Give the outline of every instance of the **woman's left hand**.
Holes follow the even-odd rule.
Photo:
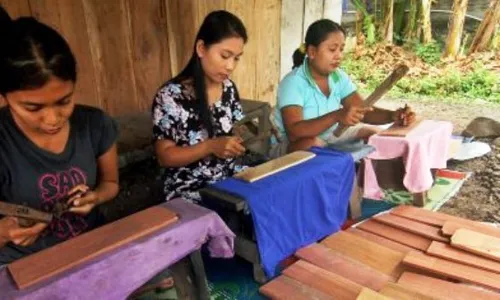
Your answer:
[[[75,194],[68,200],[68,204],[71,205],[69,211],[78,214],[83,215],[87,215],[99,202],[99,198],[97,194],[93,191],[91,191],[89,187],[85,185],[78,185],[73,188],[69,193],[71,195]]]
[[[409,106],[405,106],[404,108],[401,108],[397,110],[392,113],[392,120],[393,120],[395,124],[402,126],[408,126],[412,124],[416,119],[416,115]]]

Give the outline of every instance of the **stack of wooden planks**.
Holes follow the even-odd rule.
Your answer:
[[[298,261],[282,271],[281,275],[261,287],[260,292],[271,299],[452,299],[500,299],[500,229],[484,224],[465,219],[410,206],[400,206],[387,213],[376,216],[361,223],[352,228],[331,235],[319,243],[313,244],[298,250],[295,255]]]

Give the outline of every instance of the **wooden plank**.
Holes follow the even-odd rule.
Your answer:
[[[457,230],[451,238],[451,246],[462,249],[467,251],[473,253],[498,261],[500,261],[500,239],[492,236],[487,235],[477,232],[462,228]]]
[[[139,108],[135,82],[135,74],[133,69],[131,43],[129,37],[131,31],[129,19],[130,20],[128,3],[126,0],[112,1],[88,0],[82,0],[91,46],[91,50],[96,76],[96,87],[103,105],[108,112],[113,115],[119,115],[136,112]]]
[[[258,45],[257,36],[257,23],[261,22],[260,17],[255,8],[255,0],[226,0],[226,9],[240,18],[247,30],[248,40],[244,48],[244,55],[242,56],[231,77],[238,89],[241,98],[256,99],[255,83],[256,83],[257,76],[256,61],[262,58],[257,58],[257,47],[263,47],[262,45]]]
[[[439,299],[462,300],[479,299],[500,300],[500,295],[497,293],[476,289],[468,286],[447,281],[410,272],[405,272],[398,281],[398,283],[405,287],[411,288],[424,294],[428,294]]]
[[[330,272],[336,274],[363,286],[367,287],[376,291],[380,290],[386,283],[392,280],[390,276],[375,270],[348,257],[334,252],[325,246],[320,244],[312,244],[312,245],[299,249],[295,255],[299,258]]]
[[[476,223],[474,221],[458,217],[453,216],[443,213],[435,212],[425,209],[407,205],[401,205],[392,209],[389,213],[402,217],[430,225],[441,227],[448,221],[454,221],[462,223]]]
[[[439,242],[434,241],[428,249],[427,254],[459,263],[471,266],[496,273],[500,273],[500,263],[489,259],[481,257],[465,251],[457,249],[447,244]]]
[[[357,300],[386,300],[391,299],[370,289],[366,288],[363,288],[361,292],[356,299]]]
[[[476,222],[464,223],[452,221],[446,221],[441,230],[442,234],[446,236],[452,236],[458,229],[463,228],[478,232],[498,238],[500,238],[500,229],[495,227],[483,224]]]
[[[326,238],[321,243],[336,252],[349,257],[370,267],[394,278],[398,278],[403,270],[401,264],[400,264],[404,257],[404,255],[398,252],[350,233],[341,231]]]
[[[27,288],[73,268],[79,266],[115,249],[133,241],[141,238],[175,222],[178,219],[175,213],[161,206],[155,206],[96,229],[42,251],[16,261],[7,266],[17,286],[21,289]]]
[[[304,12],[303,33],[303,39],[305,39],[306,33],[309,26],[314,22],[322,18],[323,17],[324,5],[323,0],[305,0]]]
[[[281,272],[285,275],[302,283],[318,290],[328,295],[333,296],[337,299],[341,300],[346,299],[356,299],[357,296],[361,291],[363,287],[349,280],[320,268],[302,260],[300,260]]]
[[[233,177],[249,182],[253,182],[271,175],[299,164],[315,157],[316,156],[314,153],[306,151],[296,151],[283,156],[269,161],[258,166],[249,168],[237,174]]]
[[[410,252],[403,260],[404,264],[420,269],[461,281],[475,284],[500,291],[500,274],[498,274],[453,262],[423,254],[415,252]]]
[[[171,72],[172,76],[176,76],[186,65],[193,53],[196,34],[199,28],[196,23],[197,17],[196,1],[174,0],[164,0],[166,5],[167,17],[167,27],[169,48]]]
[[[281,79],[292,70],[293,62],[292,57],[295,50],[299,48],[300,45],[304,40],[303,36],[304,0],[289,0],[285,1],[281,1],[282,8],[281,10],[281,14],[280,53],[280,64],[281,68],[280,75],[280,79]]]
[[[282,275],[264,285],[260,287],[259,292],[271,299],[286,299],[307,300],[312,299],[323,300],[327,300],[331,299],[331,296],[318,290],[308,286],[298,281],[286,276]]]
[[[257,73],[255,85],[255,99],[267,102],[274,106],[276,102],[277,88],[280,78],[280,43],[275,42],[280,40],[281,8],[281,1],[277,0],[255,0],[256,13],[259,21],[254,23],[255,30],[252,38],[256,40],[256,57],[255,61]]]
[[[139,111],[148,111],[155,93],[162,83],[171,78],[170,61],[168,42],[167,29],[166,7],[165,2],[154,0],[145,0],[141,1],[127,0],[129,5],[131,34],[130,35],[133,57],[133,66]]]
[[[410,247],[391,240],[385,238],[381,236],[365,231],[354,228],[351,228],[346,231],[356,235],[364,238],[368,240],[379,244],[389,248],[396,251],[403,253],[401,254],[406,254],[410,251],[420,251]]]
[[[98,94],[96,86],[96,76],[91,51],[91,44],[87,30],[87,25],[86,20],[83,16],[83,4],[81,0],[75,1],[70,1],[52,0],[48,1],[30,0],[30,6],[34,17],[51,26],[64,36],[76,58],[78,76],[74,94],[76,102],[105,109]]]
[[[196,1],[196,5],[197,17],[195,25],[196,28],[199,28],[205,18],[210,12],[218,10],[225,10],[226,8],[226,0],[205,0],[203,1]]]
[[[372,233],[381,236],[385,238],[402,244],[421,251],[426,251],[433,240],[402,230],[377,222],[373,220],[368,220],[356,226],[357,230],[358,229]]]
[[[420,292],[415,289],[410,288],[400,284],[389,282],[386,286],[385,285],[379,293],[395,299],[402,300],[437,300],[438,298],[433,297],[431,294],[427,295]]]
[[[30,7],[29,0],[0,0],[0,4],[9,14],[12,19],[16,19],[20,17],[26,16],[30,16],[32,15]]]
[[[449,238],[445,237],[440,234],[440,229],[435,227],[418,222],[414,221],[394,215],[390,214],[385,214],[374,217],[373,219],[384,224],[410,232],[430,239],[444,242],[448,242]]]

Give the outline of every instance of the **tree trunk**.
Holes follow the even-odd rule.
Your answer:
[[[384,41],[388,43],[392,43],[393,41],[393,20],[394,8],[394,4],[393,0],[383,0],[382,2],[383,18],[383,26],[382,37]]]
[[[431,4],[432,0],[420,0],[420,24],[422,32],[422,43],[425,44],[430,43],[432,40],[431,16]]]
[[[467,9],[468,0],[454,0],[453,7],[453,13],[450,17],[448,32],[445,51],[444,50],[443,58],[448,59],[456,59],[459,53],[461,42],[465,17]]]
[[[363,34],[363,15],[361,11],[357,10],[356,13],[356,21],[355,25],[356,35],[356,43],[359,45],[363,45],[364,43],[365,38]]]
[[[394,5],[394,33],[395,37],[394,37],[398,43],[402,43],[403,31],[403,26],[405,18],[406,0],[395,0]]]
[[[500,21],[500,0],[492,0],[488,9],[485,14],[484,18],[479,27],[473,40],[470,48],[469,53],[477,52],[486,50],[493,36],[495,31],[495,27]]]
[[[410,3],[410,9],[409,11],[407,23],[405,29],[405,39],[406,41],[410,41],[416,39],[418,35],[417,34],[417,26],[418,1],[416,0],[411,0]]]

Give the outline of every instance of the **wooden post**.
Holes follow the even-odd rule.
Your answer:
[[[324,7],[323,18],[325,18],[330,19],[339,24],[341,24],[342,14],[342,0],[324,0]]]
[[[294,52],[300,45],[303,41],[303,26],[304,0],[282,0],[281,19],[281,31],[280,38],[281,42],[280,57],[280,67],[281,65],[280,79],[281,79],[292,70],[293,63],[292,56]]]
[[[206,300],[210,299],[206,277],[200,250],[196,250],[187,257],[184,258],[171,267],[172,277],[173,277],[178,299],[195,300]]]
[[[452,60],[456,59],[459,53],[461,42],[463,30],[464,20],[465,22],[465,16],[467,9],[468,0],[454,0],[453,9],[453,14],[450,15],[448,34],[445,50],[443,54],[443,58]]]

